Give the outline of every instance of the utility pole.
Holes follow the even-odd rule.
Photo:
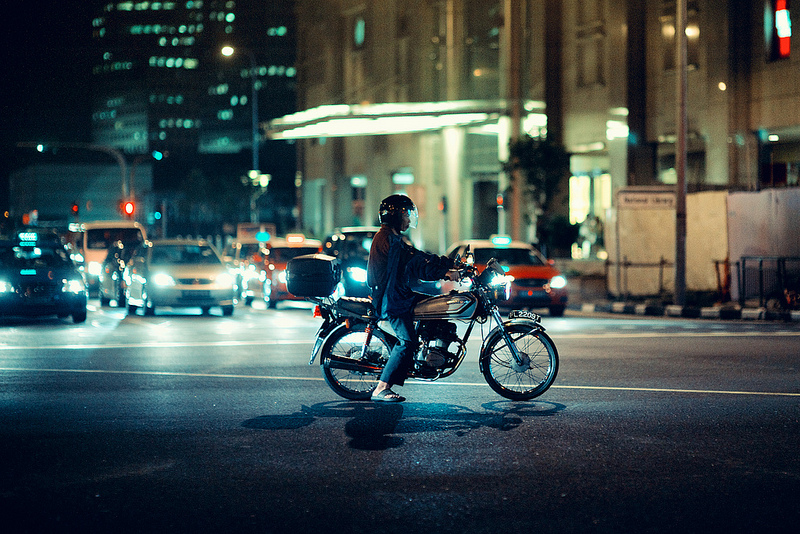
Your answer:
[[[523,35],[521,20],[521,2],[517,0],[505,0],[504,7],[505,32],[504,36],[507,53],[506,78],[506,97],[509,110],[510,125],[509,140],[511,144],[515,143],[520,139],[522,108],[521,85],[521,42]],[[510,182],[512,190],[510,224],[512,238],[518,240],[522,238],[521,223],[521,211],[523,199],[523,187],[521,174],[519,170],[511,170]]]
[[[675,34],[676,34],[676,126],[675,167],[677,178],[676,205],[676,234],[674,296],[675,304],[680,305],[685,305],[686,299],[686,197],[687,192],[686,179],[686,173],[687,103],[687,38],[686,34],[687,0],[677,0],[677,5]]]

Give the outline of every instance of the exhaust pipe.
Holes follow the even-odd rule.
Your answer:
[[[357,372],[367,374],[372,374],[379,375],[383,371],[383,367],[360,360],[338,356],[331,356],[326,360],[328,368],[333,368],[340,369],[352,372]]]

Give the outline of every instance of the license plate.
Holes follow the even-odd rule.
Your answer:
[[[546,292],[542,290],[524,290],[518,292],[518,296],[522,298],[529,298],[533,297],[537,298],[546,296]]]
[[[185,299],[202,299],[211,297],[209,290],[195,290],[193,291],[183,291],[182,296]]]
[[[541,318],[538,314],[525,310],[512,310],[509,314],[509,319],[521,318],[526,319],[532,320],[536,322],[540,322]]]

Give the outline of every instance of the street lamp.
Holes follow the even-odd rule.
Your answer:
[[[248,55],[250,62],[251,92],[252,128],[252,171],[260,172],[259,153],[259,148],[260,138],[258,124],[258,98],[257,75],[258,69],[254,53],[250,50],[241,46],[239,49]],[[226,57],[232,57],[237,51],[233,46],[224,46],[221,50],[222,55]]]

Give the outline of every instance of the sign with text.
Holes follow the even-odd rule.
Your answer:
[[[621,190],[618,194],[618,209],[631,209],[646,210],[663,209],[667,210],[676,208],[676,195],[674,191],[668,191],[660,190],[656,191],[636,190]]]

